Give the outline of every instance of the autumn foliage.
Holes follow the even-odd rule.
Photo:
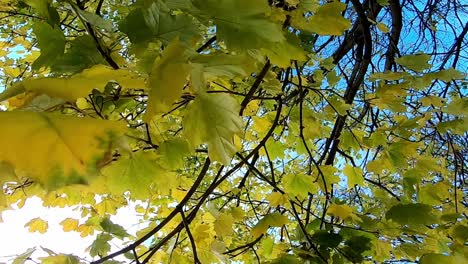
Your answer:
[[[38,246],[9,259],[16,264],[29,262],[37,249],[49,256],[33,260],[46,263],[468,263],[467,114],[467,7],[458,1],[378,0],[323,1],[317,0],[0,0],[1,33],[0,116],[0,180],[4,190],[0,195],[0,209],[21,208],[29,197],[40,197],[46,207],[72,207],[81,212],[80,219],[69,217],[60,222],[64,232],[78,232],[82,237],[93,236],[94,242],[69,255]],[[122,207],[133,208],[137,223],[146,227],[136,231],[121,225],[113,215]],[[47,235],[48,221],[33,215],[24,228]],[[86,248],[89,256],[77,256]]]

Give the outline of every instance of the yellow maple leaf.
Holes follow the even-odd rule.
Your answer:
[[[52,97],[60,98],[74,103],[79,97],[85,97],[90,94],[93,89],[97,89],[103,91],[106,84],[111,81],[114,81],[118,83],[124,88],[143,88],[146,86],[144,78],[124,69],[115,70],[105,65],[96,65],[92,67],[84,70],[80,73],[74,75],[68,78],[57,78],[49,77],[25,80],[14,85],[4,93],[0,94],[0,102],[25,91],[30,91],[39,94],[46,94]],[[10,74],[16,74],[14,71]]]
[[[171,110],[173,104],[182,94],[184,86],[187,81],[187,77],[190,71],[190,69],[187,58],[184,54],[185,50],[185,47],[177,38],[167,46],[162,56],[155,61],[149,78],[149,85],[150,89],[147,109],[147,113],[144,118],[148,122],[152,117],[158,113],[162,113]]]
[[[90,236],[88,235],[93,235],[94,233],[95,228],[93,226],[85,225],[87,224],[82,224],[78,226],[76,230],[78,232],[80,232],[80,236],[83,237]]]
[[[27,112],[0,112],[0,122],[2,126],[0,133],[0,144],[2,148],[0,155],[0,161],[11,165],[18,171],[50,189],[73,183],[86,183],[88,178],[95,173],[98,168],[104,164],[105,159],[109,159],[112,149],[118,142],[118,136],[125,130],[120,124],[108,121],[86,118],[80,118],[54,114]]]
[[[280,192],[273,192],[265,198],[268,200],[271,206],[274,207],[282,205],[286,205],[288,202],[288,195],[279,193]]]
[[[59,254],[61,255],[57,255],[45,257],[41,257],[40,259],[42,264],[78,264],[80,263],[77,257],[71,255]]]
[[[231,214],[227,213],[221,213],[217,218],[214,225],[214,229],[218,235],[223,237],[225,236],[229,236],[233,234],[234,230],[233,231],[234,218]]]
[[[60,222],[60,225],[62,225],[64,231],[67,232],[73,231],[77,229],[78,227],[79,221],[77,219],[71,218],[67,218]]]
[[[33,233],[34,232],[38,232],[42,234],[43,234],[47,231],[48,227],[48,222],[43,220],[40,218],[34,218],[24,225],[24,227],[28,227],[29,232]]]
[[[347,205],[331,204],[328,209],[327,212],[327,214],[335,216],[340,218],[344,220],[348,219],[348,218],[359,221],[361,219],[356,215],[354,214],[354,210],[349,206]]]

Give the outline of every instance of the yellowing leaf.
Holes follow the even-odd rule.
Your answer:
[[[78,98],[88,96],[94,88],[103,91],[105,86],[108,82],[115,81],[125,88],[145,88],[145,83],[144,79],[129,71],[123,69],[115,70],[107,66],[101,65],[96,65],[68,78],[55,78],[49,77],[33,79],[28,79],[24,81],[17,83],[7,90],[8,93],[4,93],[0,94],[0,101],[2,101],[25,91],[30,91],[39,94],[46,94],[52,97],[56,97],[64,99],[71,102],[75,102]]]
[[[71,218],[67,218],[60,223],[62,226],[64,231],[67,232],[73,231],[77,229],[78,227],[79,221],[76,219]]]
[[[33,233],[34,232],[38,232],[43,234],[47,231],[48,227],[48,222],[43,220],[40,218],[34,218],[24,225],[24,227],[28,227],[29,232]]]
[[[263,234],[267,231],[269,227],[280,227],[288,223],[289,221],[287,216],[283,215],[278,212],[277,212],[266,215],[265,217],[264,217],[252,228],[251,233],[252,237],[256,238]]]
[[[94,233],[95,229],[93,226],[85,225],[87,224],[82,224],[80,225],[79,225],[76,231],[79,232],[81,237],[84,237],[95,234]]]
[[[327,214],[339,217],[340,218],[343,220],[345,220],[349,218],[354,219],[360,219],[354,214],[354,210],[350,207],[347,205],[331,204],[328,209],[327,212]]]
[[[232,235],[234,231],[233,229],[234,219],[232,215],[228,213],[221,213],[217,218],[214,224],[214,229],[215,231],[218,235],[223,237]]]
[[[279,192],[272,192],[271,194],[266,197],[272,207],[275,207],[285,205],[288,203],[288,196]]]
[[[389,32],[389,28],[383,23],[377,23],[377,28],[384,33],[388,33]]]
[[[11,164],[16,170],[26,174],[39,183],[49,188],[54,188],[68,184],[77,183],[86,183],[96,170],[111,158],[110,154],[116,143],[117,136],[124,131],[120,124],[108,121],[86,118],[79,118],[54,114],[27,112],[0,112],[0,122],[3,126],[0,130],[0,143],[1,147],[0,156],[0,161]]]
[[[158,165],[155,159],[155,155],[151,153],[139,152],[133,155],[129,158],[123,157],[103,169],[102,172],[107,178],[107,186],[110,192],[117,195],[120,195],[127,191],[130,191],[132,197],[139,199],[148,199],[153,183],[157,183],[163,189],[158,191],[169,192],[171,188],[176,187],[175,176]]]
[[[346,177],[347,175],[348,184],[348,188],[350,189],[354,187],[356,185],[363,185],[364,183],[363,173],[362,169],[358,167],[354,167],[348,164],[346,164],[344,169],[343,172]]]
[[[149,85],[150,89],[148,101],[147,112],[145,116],[145,119],[147,123],[155,114],[167,112],[172,109],[174,103],[182,94],[185,83],[186,84],[190,69],[185,52],[185,47],[177,38],[167,46],[163,53],[162,57],[157,59],[154,63],[149,79]]]
[[[275,43],[270,47],[266,49],[263,49],[264,52],[268,57],[274,65],[285,68],[289,66],[291,62],[291,60],[304,61],[307,59],[306,53],[304,49],[300,46],[300,42],[298,38],[294,35],[287,35],[287,39],[284,41]]]
[[[318,192],[319,186],[315,181],[315,177],[303,174],[290,174],[283,177],[283,182],[284,188],[287,194],[293,199],[297,196],[300,199],[307,197],[308,193],[314,194]]]
[[[208,147],[208,154],[210,158],[215,161],[219,161],[225,164],[229,164],[230,160],[237,150],[234,143],[233,136],[241,131],[243,125],[241,117],[239,115],[239,105],[237,101],[229,95],[223,94],[214,94],[202,93],[197,95],[193,103],[188,107],[187,114],[183,119],[184,133],[194,148],[201,143],[207,143]]]
[[[419,262],[421,264],[456,264],[465,262],[467,259],[460,258],[457,262],[457,258],[456,258],[452,256],[448,256],[443,254],[427,253],[422,256]],[[462,262],[459,261],[461,260]]]
[[[186,140],[178,139],[174,139],[172,140],[168,140],[163,142],[159,145],[159,149],[160,153],[162,166],[169,169],[176,169],[181,167],[184,163],[184,157],[190,153],[189,145]]]
[[[72,255],[66,255],[60,254],[62,255],[57,255],[46,257],[42,257],[38,259],[40,259],[42,264],[79,264],[80,262],[78,258]]]
[[[396,58],[395,61],[402,66],[403,66],[411,70],[419,72],[429,68],[432,65],[427,62],[431,59],[431,56],[427,54],[418,54],[414,55],[411,55],[403,56],[399,58]]]
[[[335,1],[336,2],[328,3],[319,7],[315,13],[307,22],[295,21],[293,19],[293,23],[300,29],[311,32],[316,33],[320,35],[342,35],[345,31],[351,27],[350,21],[344,18],[340,13],[346,8],[346,4]]]

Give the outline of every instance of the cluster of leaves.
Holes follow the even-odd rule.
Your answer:
[[[5,209],[14,204],[21,207],[29,196],[41,197],[45,206],[60,207],[71,206],[81,211],[81,219],[66,218],[61,222],[64,232],[78,232],[83,237],[97,235],[89,250],[91,260],[41,249],[50,255],[41,259],[43,263],[119,263],[122,256],[135,263],[318,263],[379,262],[462,263],[468,260],[467,118],[466,81],[466,8],[457,1],[375,0],[326,1],[312,0],[75,0],[0,0],[2,83],[0,122],[0,178],[4,193],[0,193],[0,207]],[[136,203],[135,213],[147,227],[134,234],[111,220],[117,209]],[[48,223],[38,216],[26,224],[31,232],[47,233]],[[15,258],[14,263],[23,263],[32,257],[33,248]],[[122,244],[120,250],[111,252],[111,241]]]

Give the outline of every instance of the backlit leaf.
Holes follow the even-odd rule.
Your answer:
[[[277,212],[273,213],[272,213],[265,216],[260,220],[258,222],[251,230],[251,235],[255,238],[256,238],[263,234],[267,231],[269,227],[280,227],[284,225],[289,222],[288,217]]]
[[[40,259],[42,264],[78,264],[80,263],[79,259],[75,256],[71,255],[67,255],[62,254],[58,255],[57,255],[45,257],[41,257]]]
[[[48,222],[43,220],[40,218],[34,218],[25,224],[24,227],[28,227],[29,232],[33,233],[34,232],[38,232],[44,234],[48,229]]]
[[[221,213],[217,218],[214,225],[214,229],[218,235],[223,236],[230,236],[232,235],[234,231],[233,227],[234,221],[234,219],[232,215],[228,213]]]
[[[36,250],[36,248],[29,248],[23,253],[18,256],[13,260],[12,264],[23,264],[27,262],[25,261],[28,261],[30,257]]]
[[[184,132],[187,138],[189,138],[192,146],[195,147],[200,144],[207,143],[208,147],[208,152],[210,159],[221,162],[225,164],[229,164],[230,160],[237,150],[234,144],[233,136],[241,131],[242,124],[242,120],[239,115],[239,105],[235,99],[228,95],[222,94],[217,94],[199,93],[192,104],[188,108],[188,113],[184,118]]]
[[[265,46],[265,43],[278,42],[285,40],[280,26],[267,18],[266,13],[270,10],[266,1],[234,0],[196,0],[192,3],[198,8],[209,16],[213,20],[217,27],[217,37],[225,42],[228,48],[240,50],[246,48],[256,48]],[[236,10],[236,12],[231,11]]]
[[[129,236],[129,235],[122,226],[113,223],[110,219],[111,218],[105,217],[100,223],[100,225],[104,231],[115,236],[119,238],[121,238]]]
[[[172,109],[175,102],[182,94],[185,83],[186,84],[188,75],[190,70],[185,52],[185,46],[177,39],[170,44],[164,51],[163,56],[155,60],[149,79],[149,84],[150,90],[146,115],[145,116],[146,121],[150,121],[151,117],[157,114],[166,112]]]
[[[422,256],[419,262],[421,264],[457,264],[462,262],[457,261],[457,259],[451,256],[443,255],[444,254],[427,253]]]
[[[113,70],[112,68],[102,65],[96,65],[91,68],[85,70],[80,73],[67,78],[49,78],[49,77],[33,79],[29,79],[16,84],[12,87],[4,94],[0,94],[0,102],[16,94],[26,91],[34,92],[38,94],[46,94],[50,96],[64,99],[71,102],[75,102],[79,98],[88,96],[94,88],[103,91],[105,86],[109,82],[116,82],[125,88],[141,88],[145,87],[145,80],[142,78],[126,70]]]
[[[41,52],[39,58],[38,57],[32,65],[33,69],[38,69],[43,66],[49,66],[53,64],[58,57],[64,53],[65,49],[65,37],[62,31],[57,27],[53,27],[46,23],[42,22],[36,22],[33,28],[33,31],[36,37],[38,44],[37,44]]]
[[[349,218],[356,219],[358,219],[356,215],[354,214],[354,210],[350,207],[348,205],[332,204],[328,207],[327,214],[333,215],[345,220]]]
[[[414,55],[408,55],[398,58],[395,59],[396,62],[401,65],[411,70],[419,72],[429,68],[432,65],[427,62],[431,59],[431,56],[426,54],[418,54]]]
[[[300,29],[311,32],[316,33],[320,35],[341,35],[345,31],[351,27],[350,21],[344,18],[340,13],[346,8],[346,4],[336,1],[334,2],[328,3],[322,6],[320,6],[307,22],[301,22],[296,24]],[[331,24],[330,21],[334,21]]]
[[[79,118],[53,114],[26,112],[0,112],[0,121],[3,127],[0,131],[0,144],[2,148],[0,155],[0,160],[8,163],[15,167],[17,171],[25,173],[35,180],[49,188],[55,188],[66,184],[77,183],[86,183],[93,171],[97,170],[108,157],[107,153],[117,146],[117,136],[124,130],[118,123],[88,118]]]
[[[79,221],[76,219],[71,218],[67,218],[60,223],[62,226],[64,231],[67,232],[73,231],[77,229],[78,227]]]
[[[92,257],[97,256],[104,256],[110,251],[111,247],[109,243],[109,241],[113,238],[111,235],[104,233],[100,233],[102,234],[97,235],[96,239],[95,239],[90,247],[90,254]]]
[[[308,175],[302,174],[290,174],[283,177],[283,182],[284,188],[287,193],[293,200],[296,196],[301,199],[307,197],[308,193],[314,194],[318,192],[320,186],[315,182],[314,177]]]
[[[403,225],[406,224],[420,224],[424,225],[436,223],[437,219],[432,212],[432,207],[426,204],[416,203],[414,204],[399,204],[394,206],[389,210],[387,211],[386,216],[387,219]]]
[[[167,191],[174,186],[175,177],[174,176],[159,166],[154,155],[150,154],[151,153],[138,152],[129,157],[123,157],[107,166],[101,171],[107,178],[107,187],[111,193],[119,195],[129,190],[133,198],[144,199],[148,198],[153,183],[159,183],[160,186],[165,186],[164,190]]]
[[[363,173],[362,169],[358,167],[354,167],[348,164],[346,164],[344,169],[343,172],[346,177],[347,175],[348,184],[348,188],[354,188],[355,185],[363,185],[364,183]]]

